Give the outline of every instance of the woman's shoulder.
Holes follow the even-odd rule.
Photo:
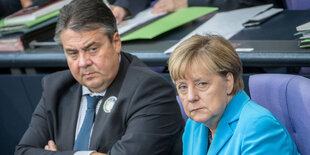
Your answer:
[[[263,118],[268,119],[266,118],[273,120],[278,121],[277,119],[270,111],[254,102],[255,101],[249,100],[244,106],[242,110],[241,111],[239,119],[250,119],[248,120],[265,119]]]
[[[287,154],[289,151],[289,154],[297,154],[296,146],[290,136],[283,124],[268,110],[261,106],[250,100],[243,108],[240,114],[238,125],[236,129],[240,134],[242,138],[242,150],[245,152],[258,151],[263,152],[270,151],[268,152],[278,153],[282,151],[282,153]],[[258,150],[254,149],[256,145]],[[257,143],[253,143],[254,140]]]
[[[278,130],[282,132],[283,133],[288,134],[284,126],[270,111],[251,100],[249,100],[244,106],[240,114],[238,123],[239,129],[241,129],[244,131],[257,132],[261,131],[264,132],[268,132],[268,131],[272,132],[276,130]]]

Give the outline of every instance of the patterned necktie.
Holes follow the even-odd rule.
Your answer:
[[[77,151],[78,150],[88,150],[88,146],[90,138],[90,136],[92,125],[93,124],[96,112],[96,106],[99,100],[102,99],[102,96],[96,96],[92,97],[88,95],[86,96],[87,100],[87,108],[85,117],[83,123],[76,140],[74,146],[73,150]]]

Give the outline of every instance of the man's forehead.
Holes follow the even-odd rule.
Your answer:
[[[67,44],[73,44],[77,43],[82,45],[84,46],[90,43],[91,42],[101,42],[106,40],[107,39],[108,39],[107,35],[104,34],[99,32],[98,30],[84,31],[77,31],[79,32],[69,29],[67,29],[62,31],[60,36],[62,44],[64,45]]]
[[[102,32],[98,29],[94,30],[86,30],[88,31],[84,30],[85,31],[81,30],[65,29],[61,31],[61,37],[64,37],[66,35],[71,35],[85,37],[83,36],[96,35],[107,36],[103,33],[99,33]]]

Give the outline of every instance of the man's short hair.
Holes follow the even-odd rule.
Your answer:
[[[62,8],[59,15],[56,27],[54,40],[61,45],[61,40],[60,36],[61,32],[65,29],[70,29],[74,31],[79,32],[95,30],[100,29],[104,34],[108,36],[109,40],[112,41],[115,32],[117,32],[117,27],[116,20],[111,10],[104,4],[102,0],[73,0],[67,5]]]

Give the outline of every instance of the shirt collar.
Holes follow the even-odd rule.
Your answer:
[[[106,89],[100,92],[96,93],[91,92],[86,86],[82,86],[82,94],[83,96],[88,95],[93,96],[91,97],[96,96],[105,96],[106,90]]]

